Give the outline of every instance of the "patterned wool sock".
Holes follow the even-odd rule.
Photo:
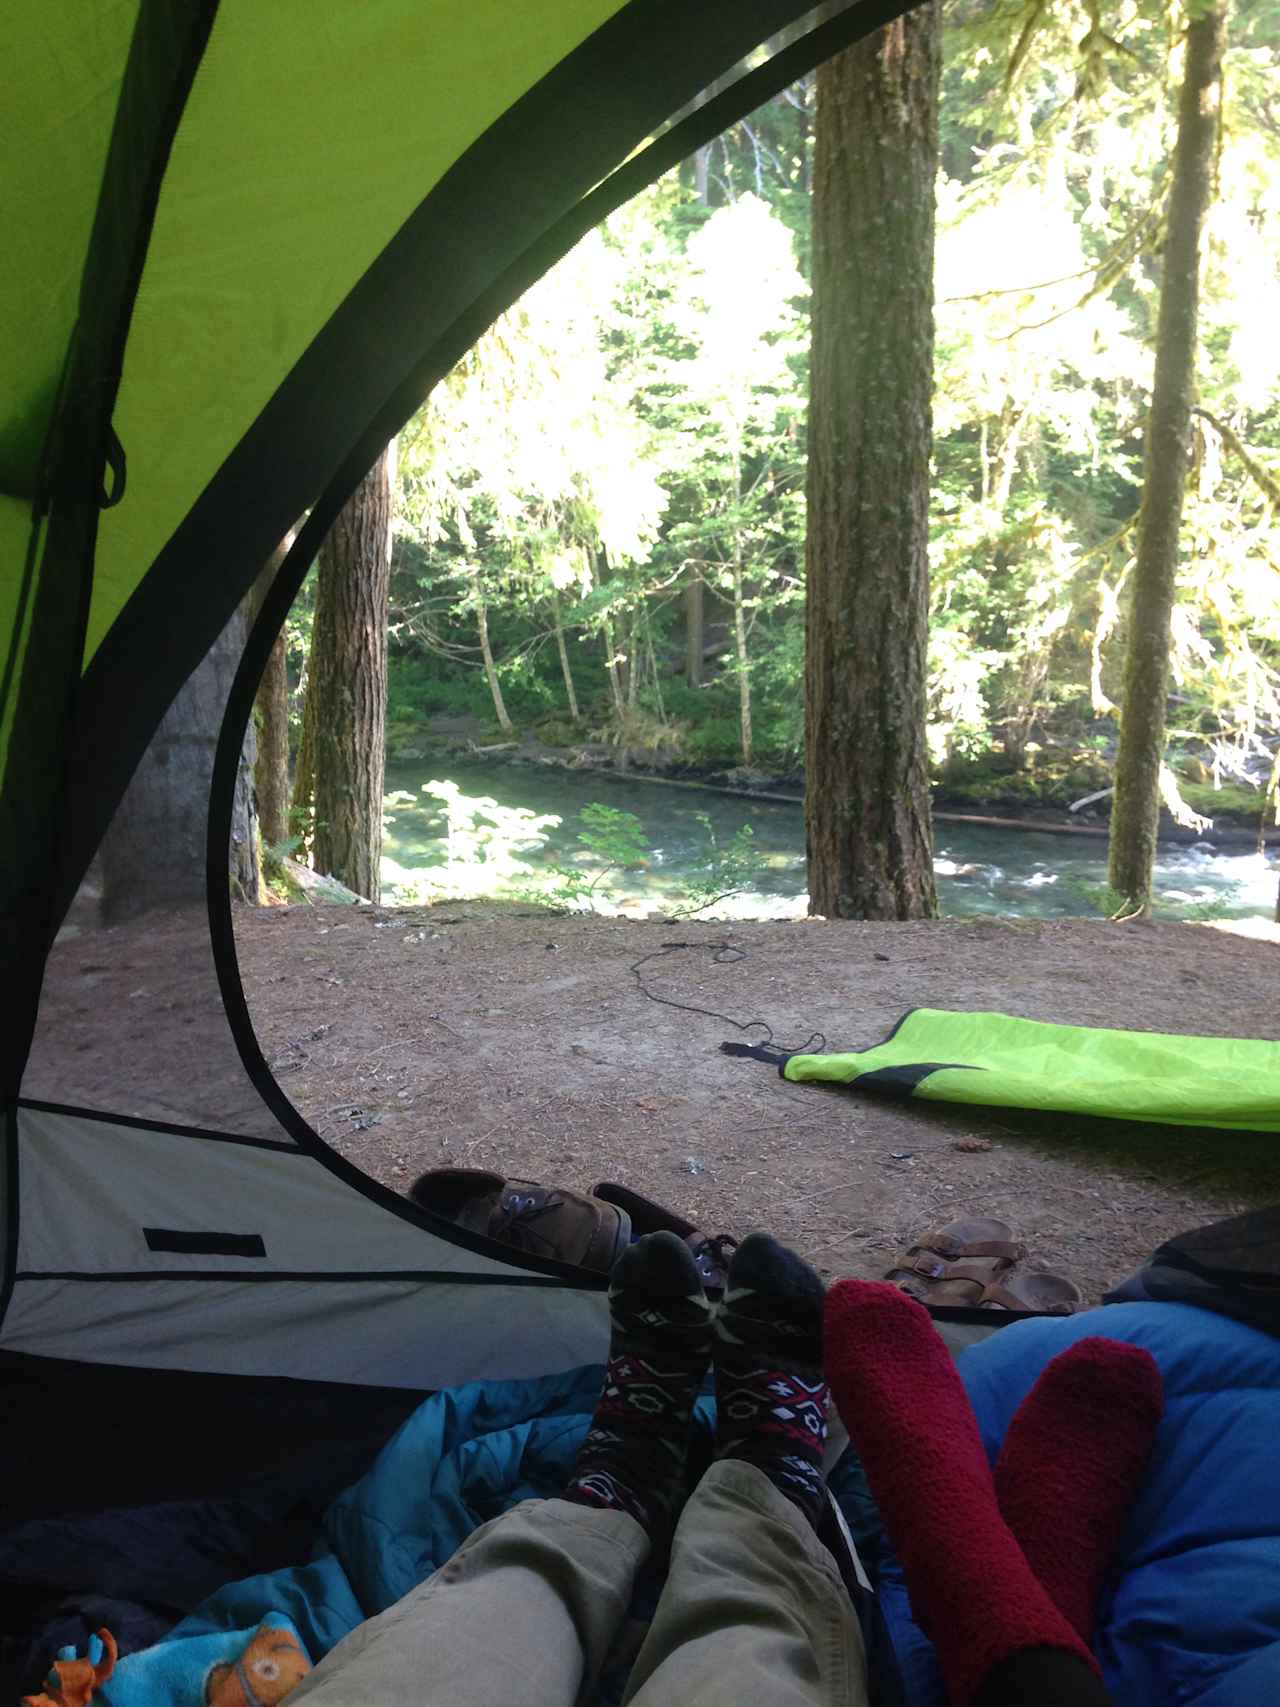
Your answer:
[[[1001,1512],[1038,1579],[1086,1644],[1091,1642],[1102,1580],[1119,1542],[1125,1519],[1144,1472],[1163,1409],[1163,1389],[1158,1365],[1143,1348],[1101,1338],[1086,1338],[1051,1360],[1017,1411],[1008,1429],[995,1470],[995,1484]]]
[[[998,1508],[994,1482],[973,1412],[951,1356],[923,1306],[890,1284],[843,1280],[829,1291],[826,1309],[826,1365],[837,1406],[864,1467],[888,1535],[901,1559],[913,1610],[933,1642],[952,1707],[970,1707],[993,1674],[1015,1655],[1032,1649],[1065,1651],[1096,1674],[1094,1659],[1036,1577]]]
[[[715,1377],[717,1410],[716,1457],[747,1461],[756,1467],[817,1526],[826,1494],[822,1471],[828,1390],[822,1375],[823,1287],[814,1270],[767,1234],[751,1234],[733,1254],[722,1304],[716,1318]]]
[[[563,1498],[577,1504],[625,1511],[638,1520],[656,1542],[667,1538],[681,1491],[693,1407],[710,1358],[712,1336],[711,1311],[690,1249],[676,1234],[661,1230],[628,1247],[613,1268],[609,1293],[612,1333],[602,1395]]]

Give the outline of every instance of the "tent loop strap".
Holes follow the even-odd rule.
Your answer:
[[[105,453],[106,470],[111,476],[110,483],[104,478],[99,500],[100,508],[107,509],[116,506],[124,496],[127,482],[127,461],[123,446],[113,427],[109,426],[107,432],[107,443]]]
[[[754,1059],[783,1068],[792,1057],[793,1052],[772,1044],[764,1043],[754,1045],[735,1041],[723,1041],[719,1047],[721,1053],[730,1056]]]

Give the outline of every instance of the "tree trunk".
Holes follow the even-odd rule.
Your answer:
[[[613,624],[611,619],[607,614],[602,620],[602,632],[606,655],[606,665],[615,712],[621,720],[625,713],[625,702],[621,684]]]
[[[315,768],[315,700],[310,690],[312,658],[308,656],[303,688],[303,704],[300,734],[289,813],[289,833],[302,839],[301,854],[310,860],[313,836]]]
[[[662,691],[660,674],[653,635],[652,617],[646,611],[645,633],[647,652],[652,681],[655,702],[659,719],[665,723],[665,706]]]
[[[1001,413],[995,454],[989,465],[987,484],[984,496],[1002,517],[1008,507],[1024,423],[1028,412],[1028,406],[1015,405],[1012,399],[1007,399]]]
[[[1135,564],[1110,844],[1110,884],[1123,899],[1125,915],[1149,914],[1160,805],[1159,783],[1165,742],[1171,625],[1187,467],[1196,364],[1202,227],[1212,196],[1226,29],[1226,9],[1220,6],[1195,16],[1188,28],[1159,307],[1154,382],[1145,443],[1142,512]]]
[[[695,688],[702,685],[705,644],[705,589],[700,573],[690,568],[684,591],[685,597],[686,652],[685,674],[687,685]]]
[[[571,671],[563,629],[560,603],[557,597],[553,602],[554,621],[557,646],[570,714],[573,721],[577,722],[580,716],[574,681]]]
[[[308,685],[308,713],[312,720],[314,779],[314,820],[311,855],[313,866],[371,901],[379,901],[387,682],[387,630],[390,568],[394,447],[389,445],[337,518],[320,552]]]
[[[627,709],[634,712],[638,699],[639,677],[638,631],[639,621],[638,612],[632,611],[627,626]]]
[[[752,764],[753,754],[752,713],[746,624],[745,617],[742,568],[740,562],[735,561],[733,568],[734,631],[739,687],[740,715],[740,740],[742,761],[747,767]]]
[[[101,910],[104,921],[112,924],[158,907],[204,906],[206,901],[206,839],[214,760],[222,721],[247,634],[247,611],[241,606],[172,702],[141,760],[101,845],[100,861],[102,883]],[[256,903],[260,897],[260,866],[251,781],[255,755],[255,737],[252,719],[245,735],[235,787],[228,877],[234,897]]]
[[[477,626],[484,668],[495,710],[495,714],[500,727],[505,733],[514,733],[514,728],[506,708],[490,644],[487,619],[487,608],[482,594],[477,587],[476,600]]]
[[[928,563],[933,327],[933,247],[941,22],[940,0],[932,0],[821,67],[817,74],[808,489],[806,653],[806,828],[811,912],[827,916],[905,919],[935,914],[926,730]]]
[[[256,694],[257,756],[253,775],[261,836],[266,846],[279,846],[289,838],[289,752],[287,642],[283,627],[272,647]],[[256,584],[253,596],[253,616],[255,621],[294,537],[291,533],[274,553]]]
[[[711,145],[705,144],[694,152],[694,187],[698,200],[705,206],[709,205],[709,181]],[[694,110],[704,104],[707,97],[706,93],[694,102]]]

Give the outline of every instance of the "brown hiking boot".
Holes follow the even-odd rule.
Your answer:
[[[708,1236],[691,1222],[665,1207],[618,1183],[605,1181],[593,1186],[591,1195],[629,1217],[634,1236],[639,1237],[660,1230],[671,1230],[690,1247],[707,1296],[718,1297],[724,1290],[730,1253],[738,1242],[729,1235]]]
[[[423,1173],[409,1189],[409,1198],[420,1207],[470,1232],[480,1234],[532,1255],[606,1273],[632,1239],[631,1221],[626,1209],[565,1188],[546,1186],[481,1170],[442,1168]]]

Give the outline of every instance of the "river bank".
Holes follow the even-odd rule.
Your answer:
[[[715,898],[714,916],[756,920],[803,917],[808,911],[805,828],[802,799],[767,789],[730,788],[580,765],[532,752],[475,753],[456,747],[387,765],[382,869],[383,898],[396,905],[501,896],[627,916],[686,916]],[[1010,822],[975,814],[938,814],[934,830],[934,869],[940,911],[944,916],[1084,917],[1110,914],[1116,905],[1108,887],[1106,833],[1096,827],[1062,826],[1028,817]],[[1258,926],[1273,919],[1279,873],[1272,854],[1245,837],[1234,845],[1161,843],[1153,876],[1157,916],[1180,920],[1235,919]],[[730,881],[716,879],[727,849],[744,854]],[[600,823],[630,826],[623,844],[598,836]]]
[[[593,772],[642,785],[647,782],[773,803],[802,803],[804,771],[774,772],[751,767],[692,763],[659,755],[630,753],[600,742],[552,744],[529,733],[507,738],[477,717],[437,717],[416,728],[400,724],[388,739],[388,765],[394,768],[435,757],[457,759],[472,765]],[[934,822],[1083,836],[1104,841],[1108,838],[1109,799],[1094,799],[1073,812],[1073,802],[1106,787],[1108,772],[1096,764],[1078,766],[1040,786],[1033,771],[1001,774],[988,768],[952,766],[934,782],[932,797]],[[1232,785],[1219,789],[1182,778],[1179,783],[1187,804],[1211,822],[1202,828],[1180,825],[1162,808],[1159,839],[1172,845],[1235,848],[1280,846],[1280,828],[1270,821],[1263,792]]]

